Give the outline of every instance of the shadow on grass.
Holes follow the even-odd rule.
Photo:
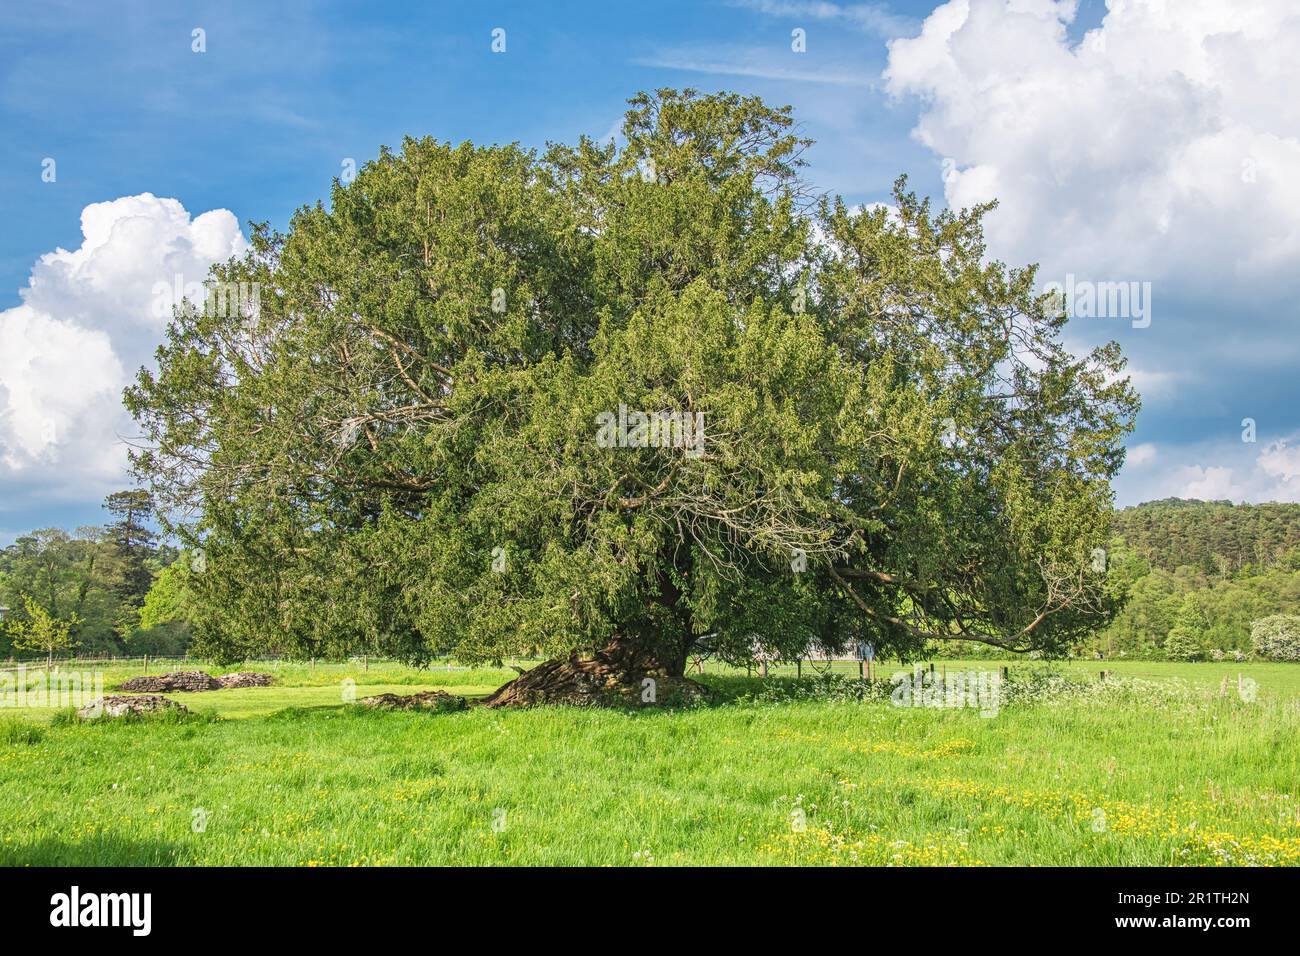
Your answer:
[[[708,687],[712,693],[711,706],[733,703],[742,698],[758,694],[774,680],[782,681],[786,678],[767,678],[717,674],[707,674],[703,675],[686,675],[692,679]]]
[[[298,721],[304,719],[381,720],[395,714],[407,714],[417,717],[442,717],[465,712],[465,710],[443,711],[433,708],[414,708],[407,710],[396,708],[371,707],[353,703],[304,706],[291,706],[263,715],[261,719],[269,721]]]
[[[346,714],[352,709],[346,703],[304,706],[298,705],[286,707],[266,714],[260,715],[260,719],[271,722],[280,721],[295,721],[307,718],[326,716],[342,716]]]
[[[605,707],[589,708],[559,704],[541,705],[541,709],[615,711],[626,715],[650,719],[687,712],[755,702],[778,703],[800,700],[845,699],[863,696],[863,681],[837,676],[830,679],[813,675],[760,677],[739,675],[707,674],[686,676],[691,680],[706,687],[710,693],[706,700],[690,701],[673,694],[662,696],[653,704],[628,703]],[[486,694],[460,695],[471,705],[463,710],[446,711],[435,708],[402,709],[364,706],[356,702],[341,701],[337,703],[288,706],[247,719],[291,723],[316,720],[387,721],[397,714],[408,714],[413,719],[444,719],[459,713],[473,713]],[[145,717],[103,718],[84,722],[72,716],[63,717],[63,721],[87,724],[130,724],[134,723],[179,724],[221,720],[217,715],[179,714],[171,711]],[[514,711],[520,708],[506,708],[502,713]]]
[[[54,838],[45,838],[31,842],[0,844],[0,866],[17,867],[173,866],[177,864],[179,856],[176,845],[156,841],[125,839],[117,836],[95,835],[81,840],[71,841]]]
[[[892,680],[878,677],[865,680],[855,675],[812,673],[799,676],[792,675],[750,676],[713,674],[699,675],[692,678],[709,687],[712,693],[711,706],[741,703],[790,703],[802,701],[824,701],[857,702],[876,699],[887,699],[895,684]]]
[[[825,678],[811,673],[803,676],[772,675],[768,677],[714,674],[698,675],[693,679],[708,686],[713,693],[715,703],[729,703],[771,695],[775,691],[794,692],[800,689],[817,688],[828,683]],[[837,675],[836,682],[849,680]]]
[[[95,717],[82,717],[74,707],[56,712],[51,719],[51,727],[82,726],[94,726],[127,727],[145,724],[153,726],[188,726],[217,723],[222,719],[219,715],[205,712],[182,711],[177,709],[169,709],[147,714],[129,713],[114,717],[105,714]]]

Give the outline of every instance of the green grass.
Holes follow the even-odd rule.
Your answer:
[[[341,701],[340,680],[356,679],[358,694],[439,686],[472,695],[495,686],[514,672],[407,670],[392,665],[280,667],[277,687],[175,695],[198,713],[195,717],[83,723],[29,712],[0,714],[0,863],[9,865],[208,864],[935,864],[1137,865],[1300,862],[1300,669],[1279,665],[1089,663],[1078,668],[1089,684],[1082,699],[1009,705],[989,719],[975,711],[892,707],[887,701],[783,700],[811,684],[710,672],[705,678],[729,699],[714,707],[629,713],[558,708],[442,714],[361,711]],[[1254,701],[1217,693],[1223,675],[1240,671],[1259,685]],[[1156,677],[1091,688],[1100,668]],[[209,814],[203,833],[191,827],[197,807]],[[948,670],[1002,665],[946,662]]]
[[[367,666],[350,663],[308,664],[273,662],[250,662],[235,668],[171,661],[151,664],[148,673],[157,674],[173,670],[200,670],[216,675],[236,669],[272,674],[277,682],[271,687],[164,695],[198,713],[237,718],[269,714],[291,707],[337,706],[345,702],[345,693],[353,694],[356,699],[383,693],[408,694],[431,689],[442,689],[472,697],[482,697],[517,675],[509,668],[449,669],[437,666],[417,669],[390,662],[374,662]],[[92,670],[102,674],[104,692],[111,695],[124,680],[144,673],[141,663],[62,667],[64,673],[88,673]],[[21,713],[32,720],[49,721],[60,708],[56,706],[24,707]],[[31,667],[25,673],[27,685],[32,688],[45,679],[44,667]]]

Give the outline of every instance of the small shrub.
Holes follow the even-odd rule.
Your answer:
[[[1300,661],[1300,616],[1292,615],[1278,614],[1262,618],[1253,622],[1251,633],[1252,646],[1256,655],[1266,660],[1291,662]]]
[[[43,736],[43,730],[38,726],[27,721],[10,718],[0,719],[0,744],[13,745],[33,745],[40,742]]]
[[[62,727],[78,725],[83,722],[75,707],[69,707],[57,711],[52,717],[50,723],[51,727]]]
[[[1166,652],[1170,660],[1183,661],[1195,661],[1203,659],[1204,651],[1197,638],[1189,629],[1176,625],[1169,633],[1165,642]]]

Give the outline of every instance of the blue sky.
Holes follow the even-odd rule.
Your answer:
[[[851,3],[739,0],[735,2],[301,4],[10,4],[0,14],[0,299],[0,545],[28,527],[101,522],[100,498],[119,481],[121,420],[111,398],[161,335],[157,324],[121,314],[149,304],[139,290],[238,242],[237,228],[254,219],[283,226],[295,208],[324,197],[346,158],[363,162],[406,134],[534,145],[612,132],[631,93],[660,85],[735,90],[790,104],[812,138],[810,179],[856,204],[884,200],[900,171],[939,203],[964,204],[997,195],[1002,204],[990,229],[990,253],[1013,263],[1042,261],[1044,278],[1151,283],[1150,324],[1141,328],[1127,317],[1076,317],[1069,338],[1078,348],[1116,337],[1131,355],[1146,402],[1129,467],[1116,486],[1121,504],[1172,494],[1245,500],[1300,499],[1294,305],[1300,261],[1300,113],[1283,91],[1297,89],[1300,28],[1281,0],[1240,15],[1207,0],[1185,0],[1176,19],[1156,0],[1132,0],[1124,10],[1049,0]],[[505,29],[506,52],[492,53],[492,29]],[[807,52],[790,49],[794,28],[806,30]],[[206,53],[192,52],[193,29],[205,30]],[[1256,421],[1255,442],[1242,441],[1244,418]],[[54,182],[41,178],[45,159],[56,161]]]

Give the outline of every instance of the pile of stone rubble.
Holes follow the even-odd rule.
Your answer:
[[[262,687],[271,685],[274,679],[270,674],[251,672],[234,672],[217,676],[216,680],[222,689],[233,688]]]
[[[131,692],[154,693],[195,692],[226,689],[270,686],[273,682],[273,675],[253,672],[235,672],[214,677],[202,671],[186,671],[154,675],[143,675],[131,678],[119,685],[119,690]]]
[[[167,710],[177,710],[181,712],[188,712],[188,708],[163,696],[151,694],[141,695],[105,695],[100,701],[81,707],[77,714],[84,718],[92,718],[101,716],[120,717],[130,714],[144,715]]]
[[[362,698],[357,703],[369,707],[383,709],[422,710],[433,710],[439,712],[462,710],[466,709],[468,705],[466,698],[439,690],[431,690],[408,695],[388,693]]]
[[[150,693],[189,692],[216,690],[222,687],[218,680],[203,671],[186,671],[155,675],[143,675],[131,678],[120,684],[118,689],[122,691]]]

